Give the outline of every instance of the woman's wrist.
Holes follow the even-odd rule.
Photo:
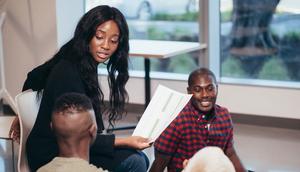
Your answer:
[[[116,147],[127,146],[127,139],[125,138],[115,138],[115,140],[114,144]]]

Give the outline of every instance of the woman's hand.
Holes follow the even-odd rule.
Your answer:
[[[20,143],[20,125],[18,116],[16,116],[11,125],[9,133],[9,137],[10,137],[15,141],[18,143]]]
[[[133,148],[138,150],[142,150],[151,146],[152,143],[146,138],[139,136],[129,136],[131,137],[121,138],[116,138],[115,141],[115,146],[120,147],[128,147]]]

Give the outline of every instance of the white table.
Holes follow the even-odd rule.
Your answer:
[[[143,57],[144,59],[145,75],[145,109],[150,101],[151,88],[150,79],[150,58],[157,58],[162,59],[167,58],[181,54],[190,52],[198,50],[205,49],[206,48],[206,44],[201,44],[193,42],[168,41],[148,40],[136,40],[134,39],[129,41],[130,43],[130,50],[129,55],[132,56]]]
[[[130,47],[129,56],[134,57],[142,57],[144,58],[144,62],[145,78],[144,76],[145,84],[145,110],[151,99],[151,93],[150,72],[150,58],[155,58],[162,59],[167,58],[181,54],[190,52],[198,50],[205,49],[206,48],[206,44],[201,44],[193,42],[168,41],[148,40],[140,40],[132,39],[129,41]],[[113,129],[108,129],[107,132],[110,132],[116,130],[122,130],[133,129],[137,126],[128,126],[124,127],[117,127]]]

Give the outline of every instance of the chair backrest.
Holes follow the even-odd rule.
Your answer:
[[[15,97],[16,104],[19,117],[21,133],[20,144],[19,152],[18,157],[18,171],[21,172],[30,172],[30,169],[28,165],[25,147],[27,138],[35,122],[38,113],[40,102],[37,98],[37,92],[35,91],[26,91],[19,94]]]

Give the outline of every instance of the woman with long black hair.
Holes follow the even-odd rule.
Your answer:
[[[40,167],[51,161],[54,157],[58,155],[58,147],[54,136],[50,126],[51,114],[54,103],[58,97],[67,92],[73,92],[82,93],[86,95],[91,99],[95,113],[99,131],[95,142],[90,151],[90,162],[95,165],[111,171],[135,171],[142,172],[147,170],[148,166],[148,159],[143,153],[136,150],[141,150],[150,146],[147,138],[137,137],[117,138],[112,134],[101,134],[104,127],[102,117],[104,112],[108,113],[109,120],[109,124],[112,125],[116,119],[119,119],[124,111],[124,105],[128,98],[125,85],[129,78],[128,69],[129,36],[127,23],[123,15],[118,9],[107,6],[99,6],[92,9],[83,16],[77,25],[73,38],[59,49],[60,50],[48,61],[29,72],[23,87],[23,91],[30,89],[38,91],[41,96],[41,102],[37,118],[33,128],[28,138],[26,145],[27,156],[29,165],[32,171],[36,171]],[[98,63],[107,63],[108,79],[110,91],[109,96],[109,107],[104,109],[103,102],[103,93],[99,86],[97,69]],[[11,135],[17,137],[19,121],[17,119],[11,129]]]

